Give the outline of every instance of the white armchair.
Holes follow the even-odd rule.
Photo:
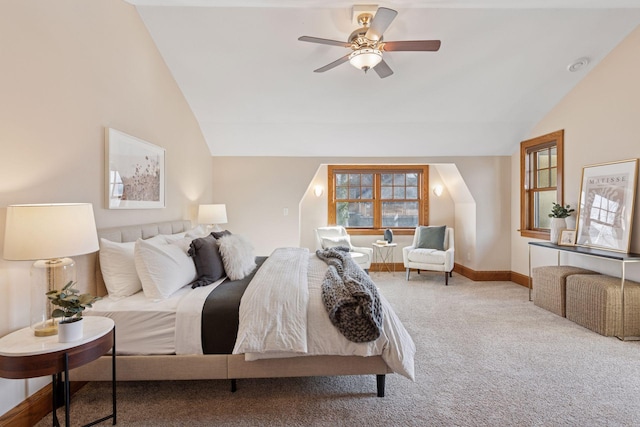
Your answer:
[[[343,226],[328,226],[326,227],[320,227],[315,230],[316,234],[316,249],[324,249],[337,246],[345,246],[350,248],[350,254],[353,260],[364,270],[368,272],[373,258],[373,248],[361,247],[352,246],[350,237]]]
[[[452,272],[454,265],[454,229],[449,227],[445,228],[444,243],[444,250],[424,248],[419,248],[420,234],[421,227],[417,227],[414,235],[413,244],[403,248],[403,260],[406,271],[406,280],[409,280],[411,269],[423,270],[436,271],[441,271],[445,273],[445,285],[448,285],[448,278],[452,276]]]

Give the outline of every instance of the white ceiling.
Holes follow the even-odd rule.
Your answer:
[[[439,52],[386,52],[383,57],[396,74],[382,80],[373,72],[365,74],[346,63],[324,73],[312,72],[348,53],[346,48],[300,42],[296,38],[305,35],[344,41],[355,28],[351,20],[351,2],[339,1],[130,0],[136,7],[198,121],[211,152],[214,156],[420,156],[511,155],[540,119],[640,23],[640,0],[493,0],[389,1],[378,5],[396,9],[400,13],[385,33],[385,40],[442,39]],[[580,72],[569,73],[566,66],[582,56],[590,58],[590,64]]]

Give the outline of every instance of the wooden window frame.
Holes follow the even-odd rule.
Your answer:
[[[556,147],[557,156],[556,167],[556,203],[564,205],[563,190],[564,138],[564,130],[561,130],[528,140],[522,141],[520,145],[520,231],[521,237],[525,237],[549,240],[550,236],[550,231],[546,229],[537,229],[533,227],[534,206],[533,199],[535,192],[529,191],[526,187],[528,182],[527,175],[527,164],[530,154],[546,148]],[[549,186],[547,190],[554,187]]]
[[[420,174],[422,179],[419,179],[419,200],[418,225],[428,225],[429,211],[429,165],[328,165],[328,224],[336,224],[335,172],[350,172],[359,173],[370,172],[374,174],[374,194],[373,198],[374,212],[374,227],[370,228],[347,228],[350,235],[378,235],[383,234],[386,227],[381,227],[381,210],[382,208],[380,175],[384,173],[389,173],[395,171],[405,173],[415,171]],[[393,233],[399,235],[412,235],[416,232],[414,227],[408,228],[401,228],[393,227]]]

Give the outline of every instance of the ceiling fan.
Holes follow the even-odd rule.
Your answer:
[[[301,41],[351,48],[351,52],[335,61],[313,71],[318,73],[327,71],[345,62],[349,61],[353,66],[366,72],[370,69],[374,70],[381,79],[390,76],[393,72],[383,58],[383,52],[400,51],[439,51],[441,40],[395,41],[383,42],[383,33],[397,16],[397,11],[388,8],[380,7],[375,14],[367,12],[358,15],[358,23],[363,26],[353,31],[346,42],[307,36],[302,36],[297,39]]]

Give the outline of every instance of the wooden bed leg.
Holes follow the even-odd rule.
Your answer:
[[[376,375],[377,393],[377,397],[384,397],[385,395],[385,382],[386,376],[384,375]]]
[[[236,379],[231,379],[231,392],[234,393],[236,392],[237,388],[237,386]]]

